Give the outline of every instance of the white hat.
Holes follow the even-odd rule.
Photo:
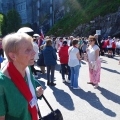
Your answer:
[[[40,35],[38,34],[34,34],[33,37],[40,37]]]
[[[34,32],[31,28],[27,27],[23,27],[21,28],[16,32],[19,33],[23,33],[30,32]]]

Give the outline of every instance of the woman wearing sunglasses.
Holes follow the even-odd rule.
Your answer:
[[[90,80],[91,81],[86,83],[94,85],[95,90],[98,86],[99,81],[100,83],[100,75],[101,67],[101,63],[99,55],[100,48],[95,44],[96,42],[96,40],[94,36],[89,36],[89,46],[87,50],[88,59],[89,67]]]

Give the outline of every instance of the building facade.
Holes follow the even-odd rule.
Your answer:
[[[6,14],[9,10],[14,8],[15,9],[19,12],[20,15],[22,20],[22,24],[24,24],[28,23],[32,24],[34,30],[36,30],[36,32],[40,31],[35,29],[38,29],[43,28],[44,32],[47,32],[54,24],[56,22],[60,19],[65,15],[65,9],[64,2],[67,0],[0,0],[0,12]]]

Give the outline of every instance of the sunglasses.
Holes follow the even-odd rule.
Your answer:
[[[89,40],[89,42],[93,42],[95,40]]]

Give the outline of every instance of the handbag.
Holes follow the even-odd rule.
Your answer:
[[[98,66],[97,68],[97,64],[96,61],[91,61],[90,65],[90,69],[97,70]]]
[[[52,112],[47,115],[43,117],[42,118],[41,113],[39,108],[38,106],[38,110],[39,120],[63,120],[63,117],[59,109],[53,110],[53,109],[43,94],[42,97],[43,98],[50,109],[51,111]]]

